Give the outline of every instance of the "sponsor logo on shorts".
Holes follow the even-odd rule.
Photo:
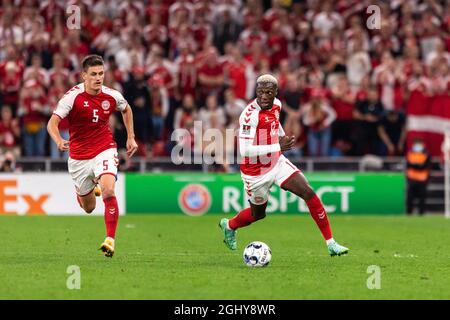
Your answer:
[[[208,189],[202,185],[198,184],[189,184],[182,189],[179,194],[178,199],[179,205],[181,209],[185,214],[193,216],[198,216],[202,215],[207,212],[211,205],[211,195]]]

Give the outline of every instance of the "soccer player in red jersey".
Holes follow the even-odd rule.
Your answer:
[[[283,189],[291,192],[305,200],[311,215],[319,228],[327,244],[328,251],[331,256],[340,255],[348,253],[349,249],[340,245],[333,239],[328,217],[321,201],[315,193],[300,170],[285,157],[282,152],[291,149],[295,142],[295,137],[286,136],[279,122],[279,117],[281,110],[281,102],[276,97],[278,90],[278,80],[268,73],[258,78],[256,84],[256,98],[245,108],[240,117],[239,142],[240,153],[242,157],[241,167],[241,176],[244,182],[246,191],[249,197],[250,207],[243,210],[231,219],[223,218],[219,224],[223,232],[225,245],[232,250],[237,249],[236,230],[249,225],[258,220],[265,218],[267,203],[269,196],[269,190],[274,183]]]
[[[82,75],[84,82],[73,87],[61,98],[47,125],[48,132],[58,147],[60,151],[69,151],[68,168],[74,182],[77,194],[77,199],[80,205],[89,214],[95,209],[96,201],[94,190],[99,183],[105,207],[104,217],[106,228],[106,238],[100,248],[108,258],[114,255],[114,241],[119,215],[119,211],[115,193],[115,184],[119,161],[116,144],[109,126],[109,117],[116,110],[121,112],[127,132],[127,154],[130,158],[136,151],[138,147],[135,140],[133,125],[133,117],[131,108],[120,92],[107,87],[103,86],[104,74],[104,62],[101,56],[95,55],[89,55],[82,60]],[[58,125],[63,118],[68,118],[70,135],[69,141],[63,139],[59,132]]]

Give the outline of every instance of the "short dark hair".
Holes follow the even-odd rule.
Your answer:
[[[86,72],[87,71],[89,67],[96,66],[102,66],[104,65],[104,61],[102,57],[98,55],[92,54],[94,55],[89,55],[85,57],[82,61],[82,67],[84,72]]]

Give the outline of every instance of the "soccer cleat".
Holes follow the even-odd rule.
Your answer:
[[[220,221],[219,226],[222,230],[224,234],[224,239],[223,241],[229,249],[234,250],[236,250],[237,246],[236,235],[236,231],[229,228],[228,225],[228,219],[224,218]]]
[[[104,253],[106,257],[112,257],[114,253],[114,239],[110,237],[107,237],[99,249],[100,250]]]
[[[331,257],[336,256],[336,255],[339,256],[347,254],[349,251],[349,249],[345,247],[340,245],[335,241],[334,241],[327,245],[328,249],[328,251]]]
[[[94,195],[97,197],[101,196],[101,190],[99,186],[97,184],[94,189]]]

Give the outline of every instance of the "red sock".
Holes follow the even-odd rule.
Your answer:
[[[118,222],[119,215],[119,211],[117,201],[115,196],[114,196],[104,199],[103,199],[105,206],[104,220],[106,225],[107,237],[109,237],[114,238]]]
[[[315,221],[321,232],[326,241],[331,238],[332,238],[332,234],[327,215],[325,210],[320,199],[319,199],[317,195],[314,196],[314,197],[307,201],[306,202],[312,217]]]
[[[256,218],[252,216],[251,211],[251,207],[244,209],[237,214],[236,216],[229,220],[229,227],[234,230],[244,227],[251,224],[252,223],[257,220]]]

